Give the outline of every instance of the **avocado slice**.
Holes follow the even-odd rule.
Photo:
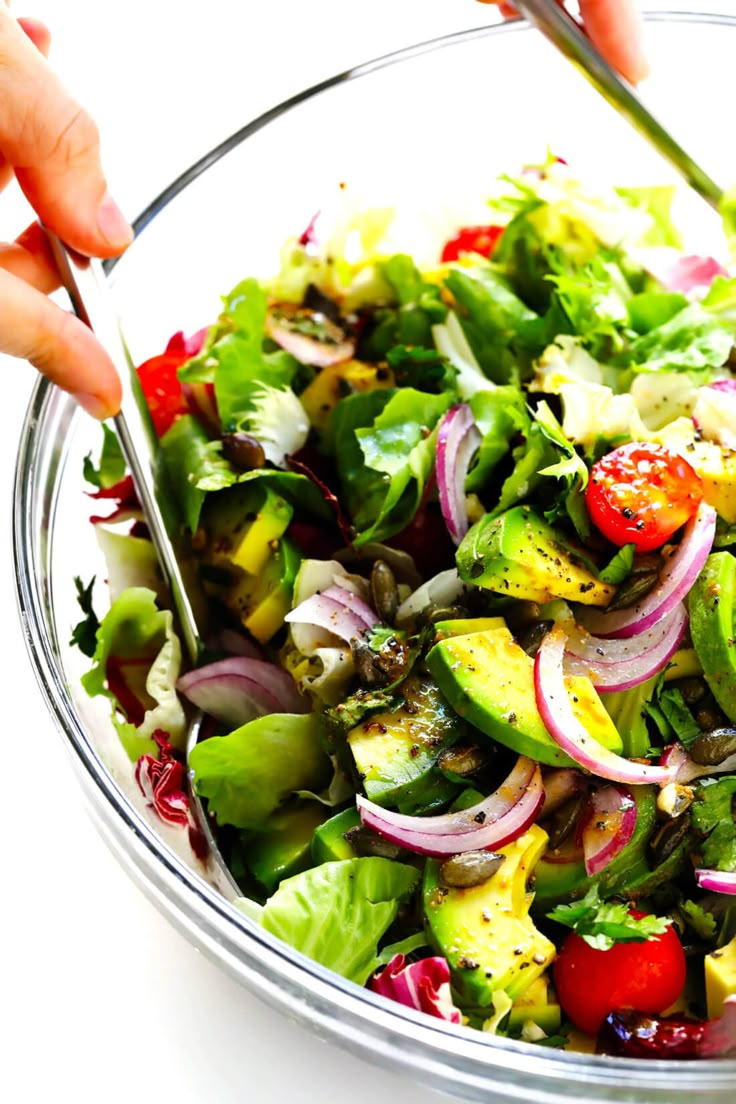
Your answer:
[[[734,600],[736,596],[736,557],[724,550],[709,556],[689,595],[690,632],[695,649],[703,667],[703,674],[718,704],[729,719],[736,723],[736,635],[734,631]]]
[[[505,620],[501,617],[480,617],[474,618],[449,619],[436,622],[434,626],[436,634],[435,642],[448,637],[460,636],[482,631],[505,627]]]
[[[254,835],[249,841],[246,853],[246,863],[251,873],[270,895],[283,879],[303,871],[314,865],[311,852],[312,839],[316,828],[325,819],[325,808],[319,802],[310,802],[300,807],[277,811],[269,820],[266,831]]]
[[[499,850],[505,861],[493,876],[480,885],[465,889],[443,886],[440,877],[440,862],[431,859],[426,864],[423,887],[423,903],[426,925],[430,941],[447,960],[451,970],[453,986],[461,1003],[476,1007],[486,1007],[492,1002],[494,992],[502,990],[513,1000],[518,1000],[555,958],[555,945],[537,930],[528,913],[533,896],[528,890],[527,883],[539,858],[547,846],[548,836],[538,825],[532,825],[523,835]]]
[[[708,1017],[712,1019],[720,1017],[723,1013],[725,999],[736,994],[736,936],[729,943],[705,956],[705,981]]]
[[[533,912],[540,914],[567,900],[584,895],[593,883],[597,882],[604,897],[610,897],[618,892],[633,896],[640,896],[649,889],[656,871],[652,869],[647,858],[647,845],[657,820],[656,789],[649,785],[631,787],[631,792],[637,807],[637,819],[634,831],[627,845],[597,876],[589,878],[583,861],[555,862],[553,853],[546,852],[536,865],[535,872]]]
[[[357,857],[355,851],[345,838],[345,833],[351,829],[360,826],[362,822],[357,809],[353,806],[338,813],[322,823],[315,829],[311,845],[311,852],[315,865],[330,861],[338,861]]]
[[[558,532],[528,506],[517,506],[496,517],[487,514],[469,530],[457,550],[456,563],[461,578],[476,585],[508,596],[542,603],[561,598],[589,605],[608,605],[615,593],[615,587],[603,582],[584,564],[582,554],[577,554]]]
[[[412,675],[400,686],[404,701],[395,711],[374,714],[350,730],[347,739],[367,797],[380,805],[393,806],[406,813],[424,811],[446,803],[457,793],[457,787],[440,772],[437,762],[442,751],[456,743],[465,730],[464,724],[448,705],[436,684],[430,679]]]
[[[506,627],[441,640],[428,653],[426,663],[435,680],[454,710],[486,735],[517,752],[547,765],[558,766],[576,766],[572,759],[561,750],[546,730],[536,705],[532,660],[515,641]],[[566,682],[575,714],[590,734],[605,747],[617,753],[622,751],[621,738],[590,681],[584,677],[567,677]]]
[[[541,1028],[548,1036],[558,1034],[561,1024],[561,1009],[552,986],[546,976],[542,975],[534,980],[522,995],[513,1004],[508,1016],[507,1027],[509,1034],[518,1035],[529,1021]]]

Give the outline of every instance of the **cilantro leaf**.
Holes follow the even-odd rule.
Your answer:
[[[582,900],[566,905],[560,905],[547,914],[548,918],[574,930],[589,946],[599,950],[608,950],[617,943],[644,942],[651,937],[664,933],[672,920],[649,915],[637,919],[632,916],[627,903],[602,901],[597,884],[593,884]]]
[[[691,809],[693,826],[697,834],[703,838],[701,849],[703,866],[727,872],[736,872],[736,823],[733,812],[733,805],[736,794],[736,776],[727,776],[717,780],[705,779],[699,786]]]
[[[678,911],[699,938],[706,940],[712,940],[715,936],[718,926],[715,916],[696,902],[688,899],[683,899],[678,906]]]

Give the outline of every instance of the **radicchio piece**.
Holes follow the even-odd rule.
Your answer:
[[[691,298],[702,298],[707,292],[716,276],[728,277],[728,271],[713,257],[693,255],[682,255],[673,261],[669,267],[664,267],[656,274],[664,286],[671,292],[679,292]]]
[[[177,752],[168,741],[166,732],[157,729],[153,737],[160,750],[158,759],[149,754],[144,754],[138,759],[135,770],[135,780],[148,804],[165,823],[173,825],[188,825],[190,817],[188,796],[184,791],[184,764],[177,756]]]
[[[184,357],[189,358],[196,356],[201,350],[208,332],[208,328],[206,326],[187,338],[183,331],[179,331],[170,338],[165,350],[165,354],[180,355]]]
[[[398,954],[393,957],[382,971],[371,978],[368,985],[371,990],[387,998],[450,1023],[462,1024],[461,1012],[453,1004],[450,986],[450,971],[446,959],[439,957],[426,958],[407,966],[404,955]]]
[[[140,512],[140,506],[133,483],[132,476],[126,475],[118,482],[107,488],[100,489],[94,492],[88,492],[88,497],[98,501],[115,501],[115,510],[109,515],[105,516],[99,515],[91,516],[89,520],[94,524],[102,522],[115,522],[123,520],[132,515]]]
[[[736,995],[726,998],[722,1017],[708,1021],[700,1021],[678,1016],[668,1017],[656,1017],[630,1010],[611,1013],[602,1023],[597,1040],[597,1053],[619,1057],[659,1059],[695,1059],[736,1056]]]

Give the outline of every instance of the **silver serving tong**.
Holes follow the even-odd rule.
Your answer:
[[[119,374],[123,396],[120,411],[112,420],[139,499],[165,581],[168,585],[186,652],[192,666],[198,665],[203,648],[200,625],[203,621],[203,610],[194,601],[195,589],[191,579],[188,588],[185,578],[186,557],[178,554],[175,545],[177,527],[166,511],[166,502],[171,500],[165,489],[165,474],[162,467],[158,442],[132,360],[112,305],[104,272],[99,261],[82,256],[65,246],[54,232],[44,227],[63,285],[69,296],[75,313],[94,333],[109,355]],[[229,899],[243,895],[224,862],[208,818],[192,783],[190,771],[190,793],[193,810],[209,849],[207,868],[212,882]],[[187,760],[199,737],[202,717],[199,713],[189,725],[186,748]]]
[[[591,83],[596,89],[682,176],[688,185],[718,212],[724,192],[689,154],[681,147],[670,133],[646,108],[633,87],[615,72],[598,52],[575,19],[553,0],[514,0],[514,5]]]

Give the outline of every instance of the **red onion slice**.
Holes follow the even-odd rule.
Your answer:
[[[266,332],[281,348],[288,352],[304,365],[323,368],[349,360],[355,355],[356,342],[353,338],[332,342],[322,341],[299,331],[279,321],[269,314],[266,321]]]
[[[714,537],[717,515],[715,510],[705,502],[701,502],[697,512],[687,525],[679,546],[662,568],[658,583],[652,591],[633,607],[611,613],[581,610],[579,618],[590,632],[609,638],[628,638],[647,632],[662,621],[685,597],[697,578],[710,552]]]
[[[670,614],[648,631],[626,639],[608,639],[591,635],[576,628],[569,633],[566,649],[565,668],[568,673],[587,676],[599,692],[623,691],[638,685],[660,671],[677,651],[688,621],[688,615],[684,605],[681,601]]]
[[[495,792],[478,804],[462,811],[429,817],[414,817],[387,811],[358,794],[356,803],[363,824],[385,839],[415,853],[439,857],[503,846],[520,836],[535,819],[544,801],[544,791],[540,767],[532,760],[521,756],[505,781]]]
[[[384,997],[451,1023],[462,1024],[461,1011],[454,1006],[450,984],[451,977],[447,959],[437,956],[424,959],[406,966],[404,955],[398,954],[392,958],[381,972],[370,979],[368,988]]]
[[[243,656],[237,656],[206,665],[185,674],[177,681],[177,689],[189,699],[197,708],[221,721],[238,727],[257,717],[273,713],[303,713],[309,711],[310,705],[299,692],[290,674],[275,664]]]
[[[358,595],[338,585],[332,585],[323,592],[311,596],[286,615],[285,621],[313,625],[324,629],[346,642],[359,637],[368,629],[379,623],[377,615]]]
[[[595,791],[591,796],[584,814],[585,820],[582,830],[582,845],[587,875],[591,877],[603,870],[622,850],[628,843],[635,829],[637,820],[637,806],[629,792],[615,785],[609,785]]]
[[[736,873],[700,868],[695,870],[695,878],[700,888],[709,891],[729,895],[736,895]]]
[[[696,779],[722,773],[736,772],[736,753],[730,756],[720,764],[704,766],[693,761],[681,743],[677,742],[667,746],[660,758],[659,765],[673,772],[672,781],[685,785]]]
[[[444,416],[439,426],[436,455],[436,471],[441,511],[449,533],[454,543],[458,546],[468,530],[468,520],[464,489],[470,462],[481,441],[481,436],[476,426],[470,406],[464,403],[453,406]]]
[[[674,780],[674,768],[647,765],[623,758],[602,746],[582,725],[573,712],[564,679],[563,660],[567,636],[561,629],[554,629],[545,636],[535,659],[534,674],[536,703],[545,726],[556,743],[582,767],[607,780],[631,784],[666,784]]]

